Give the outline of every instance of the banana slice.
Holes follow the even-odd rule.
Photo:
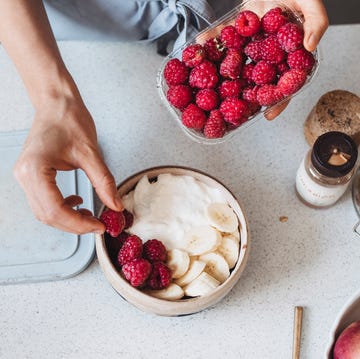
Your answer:
[[[222,236],[222,240],[220,244],[217,249],[217,252],[223,256],[227,262],[230,269],[234,267],[237,261],[239,254],[239,241],[234,235],[230,234],[228,235],[224,235]]]
[[[202,272],[201,274],[185,287],[184,288],[184,292],[186,296],[195,297],[204,295],[208,294],[220,285],[220,282],[206,272]]]
[[[230,233],[234,232],[238,227],[238,219],[235,213],[232,208],[228,205],[224,203],[211,203],[207,208],[206,213],[210,224],[217,229],[222,232]]]
[[[198,260],[192,258],[191,257],[188,271],[181,277],[175,280],[175,283],[182,287],[190,283],[191,282],[202,273],[205,267],[206,263]]]
[[[210,253],[208,253],[200,256],[199,259],[200,260],[206,263],[206,265],[204,271],[206,272],[212,276],[221,283],[223,283],[229,276],[230,275],[229,266],[227,262],[221,254],[214,252]]]
[[[167,288],[159,290],[149,290],[145,292],[150,295],[159,299],[172,300],[176,300],[181,299],[184,295],[184,290],[178,285],[174,283],[171,283]]]
[[[190,260],[188,253],[182,250],[178,249],[172,249],[167,252],[167,258],[168,256],[167,263],[168,267],[171,269],[172,273],[172,278],[178,278],[184,275],[187,271],[189,266]]]
[[[221,241],[221,233],[213,227],[204,225],[206,226],[199,226],[191,228],[184,236],[183,247],[191,256],[198,255],[211,252],[217,248]]]

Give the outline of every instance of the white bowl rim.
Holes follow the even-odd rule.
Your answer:
[[[341,322],[348,313],[352,308],[353,305],[358,301],[360,301],[360,289],[358,289],[345,303],[342,307],[335,320],[333,323],[330,333],[330,336],[326,351],[324,357],[324,359],[328,359],[332,358],[331,354],[332,354],[333,347],[338,334],[337,332],[340,328],[339,327]]]

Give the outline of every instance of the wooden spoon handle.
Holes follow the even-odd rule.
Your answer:
[[[303,307],[297,306],[295,307],[294,316],[294,323],[293,344],[293,352],[292,359],[299,359],[300,357],[300,353],[301,335],[302,323]]]

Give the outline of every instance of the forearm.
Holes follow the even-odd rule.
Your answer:
[[[76,87],[64,64],[55,40],[43,5],[42,0],[0,0],[0,41],[17,68],[19,73],[23,80],[28,92],[30,98],[36,109],[51,97],[66,96],[72,96],[77,93]]]

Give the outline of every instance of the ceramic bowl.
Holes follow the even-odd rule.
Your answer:
[[[124,279],[119,271],[115,268],[110,259],[106,248],[104,235],[96,235],[96,249],[99,262],[106,278],[114,289],[126,300],[141,310],[163,316],[177,316],[186,315],[198,312],[212,306],[226,296],[233,287],[238,281],[245,267],[248,258],[250,246],[249,228],[245,213],[239,202],[231,192],[224,185],[214,178],[200,171],[191,168],[168,166],[163,167],[156,167],[147,169],[133,175],[119,184],[118,189],[121,196],[122,196],[133,190],[138,181],[145,175],[150,179],[154,179],[159,175],[163,173],[169,173],[175,175],[184,175],[191,176],[200,181],[208,185],[219,189],[222,193],[238,217],[240,232],[240,248],[238,261],[226,281],[209,294],[188,299],[183,299],[172,301],[154,298],[140,290],[133,287]],[[103,206],[100,211],[99,216],[107,208]]]
[[[344,329],[353,322],[360,320],[360,290],[358,290],[345,304],[339,313],[333,324],[330,334],[330,339],[326,351],[325,355],[325,359],[332,359],[334,355],[332,355],[334,346],[337,339]],[[360,185],[360,168],[357,168],[355,175],[352,185],[352,198],[355,209],[358,215],[360,216],[360,191],[359,193]],[[360,235],[360,221],[354,227],[354,232],[358,235]]]
[[[354,180],[353,178],[352,185],[352,199],[354,207],[359,218],[358,222],[354,225],[353,229],[355,233],[359,236],[360,236],[360,167],[358,167],[355,173]]]
[[[332,359],[333,357],[332,353],[334,345],[336,340],[345,328],[353,322],[360,320],[360,290],[358,290],[345,304],[338,315],[332,327],[329,341],[327,349],[325,355],[325,359]]]

